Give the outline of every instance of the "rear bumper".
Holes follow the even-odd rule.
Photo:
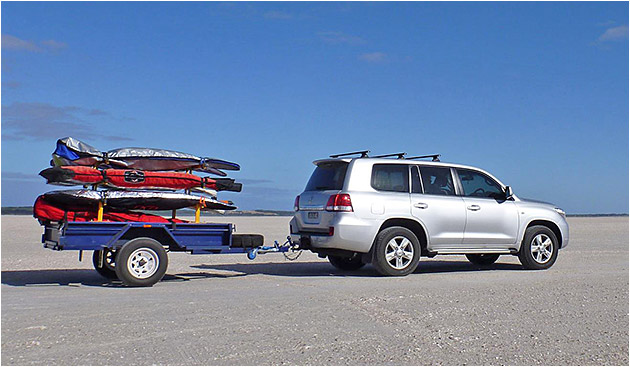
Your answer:
[[[293,218],[290,223],[292,242],[298,243],[305,248],[337,249],[362,253],[366,253],[370,251],[375,234],[375,223],[356,218],[352,213],[338,213],[329,225],[334,228],[333,234],[313,232],[312,230],[300,228],[297,220]]]

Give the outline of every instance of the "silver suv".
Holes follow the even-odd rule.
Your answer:
[[[514,195],[510,187],[503,184],[489,173],[475,167],[439,162],[438,155],[407,158],[402,154],[367,157],[368,150],[334,156],[314,162],[316,167],[303,193],[296,197],[294,206],[295,214],[290,223],[292,241],[322,257],[327,257],[333,266],[345,270],[355,270],[370,262],[380,274],[395,276],[407,275],[416,269],[421,256],[464,254],[473,264],[486,265],[494,263],[501,254],[517,255],[526,269],[546,269],[553,265],[558,255],[558,250],[568,245],[569,231],[564,211],[551,204],[521,199]],[[431,156],[433,161],[415,160]],[[353,154],[360,154],[360,157],[349,158]],[[398,159],[384,158],[397,155]]]

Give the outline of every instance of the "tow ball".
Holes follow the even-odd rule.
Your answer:
[[[273,246],[262,246],[248,250],[247,255],[248,259],[253,260],[257,257],[258,254],[263,254],[276,252],[279,253],[283,253],[284,257],[289,260],[296,260],[300,255],[302,251],[297,243],[292,243],[290,236],[287,236],[287,240],[281,246],[276,239]]]

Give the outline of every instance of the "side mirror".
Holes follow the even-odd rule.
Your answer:
[[[513,193],[511,188],[510,186],[506,186],[505,189],[505,198],[507,199],[511,199],[513,197]]]

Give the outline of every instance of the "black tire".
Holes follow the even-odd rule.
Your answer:
[[[357,270],[361,268],[366,264],[362,262],[361,254],[355,254],[350,257],[345,257],[335,256],[329,255],[328,258],[329,262],[336,268],[341,270],[350,271]]]
[[[413,232],[406,228],[402,227],[390,227],[381,231],[377,236],[373,250],[373,265],[379,274],[387,276],[404,276],[414,272],[419,263],[421,249],[420,242]],[[411,243],[406,246],[406,253],[410,247],[413,251],[410,260],[408,257],[400,258],[398,252],[395,257],[388,261],[386,253],[394,248],[388,246],[391,240],[398,244],[402,244],[402,239],[406,239]],[[403,267],[396,268],[399,259],[401,259]],[[406,263],[403,261],[409,261]]]
[[[538,225],[527,228],[518,255],[520,261],[525,269],[538,270],[546,269],[552,266],[555,262],[558,256],[559,244],[556,236],[552,230],[545,226]],[[551,240],[551,245],[546,246],[546,251],[551,251],[550,255],[546,256],[545,250],[540,255],[540,251],[536,251],[536,256],[532,252],[532,246],[538,246],[539,241],[542,240],[542,243],[547,243],[546,239]]]
[[[498,259],[500,255],[498,254],[467,254],[466,256],[468,260],[472,263],[476,265],[490,265],[496,262]]]
[[[93,264],[96,271],[102,276],[108,279],[119,279],[115,271],[115,264],[116,252],[114,252],[109,249],[105,249],[103,250],[98,250],[93,252]],[[100,257],[103,252],[103,259],[102,266],[99,266]]]
[[[151,286],[160,281],[166,272],[168,265],[168,256],[163,246],[157,241],[150,238],[137,238],[127,242],[118,252],[116,259],[116,264],[115,268],[117,276],[125,285],[132,286]]]

